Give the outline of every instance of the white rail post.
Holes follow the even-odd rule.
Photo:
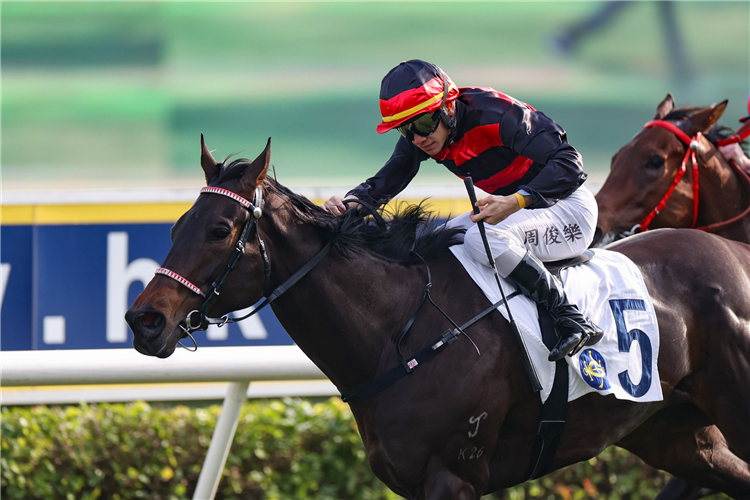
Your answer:
[[[250,381],[243,382],[231,382],[229,386],[215,430],[213,434],[200,476],[192,500],[213,500],[217,490],[238,423],[241,408],[245,400]]]

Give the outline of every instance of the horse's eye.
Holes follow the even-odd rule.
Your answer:
[[[211,236],[214,239],[218,240],[222,240],[226,238],[226,237],[230,235],[230,231],[226,228],[225,227],[221,227],[212,231]]]
[[[655,170],[663,167],[665,162],[663,157],[657,155],[653,155],[646,164],[646,168]]]

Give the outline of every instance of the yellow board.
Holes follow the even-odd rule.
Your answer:
[[[37,205],[13,205],[0,207],[0,224],[5,225],[42,225],[87,224],[158,223],[173,223],[191,207],[192,203],[181,202],[177,203],[141,203],[95,204]],[[470,210],[469,202],[465,199],[431,199],[426,202],[427,208],[441,217],[455,216]],[[396,202],[418,203],[422,200],[407,200],[396,200]],[[317,204],[322,204],[324,200],[312,200]],[[393,203],[389,203],[389,208],[393,209]]]

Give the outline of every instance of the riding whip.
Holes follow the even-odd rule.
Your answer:
[[[512,315],[496,266],[492,251],[487,238],[484,223],[481,219],[477,224],[487,255],[488,259],[503,300],[505,304],[511,329],[521,351],[521,357],[534,392],[540,392],[542,387],[533,363],[530,357],[525,343],[517,324]],[[480,214],[480,209],[476,206],[477,200],[472,178],[468,175],[464,180],[468,194],[472,204],[474,214]]]

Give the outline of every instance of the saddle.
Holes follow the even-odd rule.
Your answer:
[[[561,271],[567,268],[577,266],[585,263],[589,261],[593,258],[594,254],[592,250],[587,249],[580,255],[572,258],[542,263],[548,271],[559,279],[561,279]]]

